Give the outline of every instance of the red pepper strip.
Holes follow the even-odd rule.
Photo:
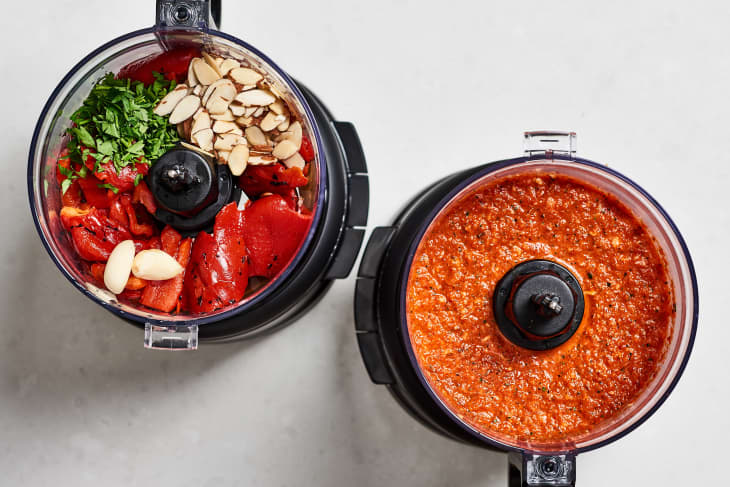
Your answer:
[[[311,162],[314,158],[314,151],[311,142],[307,136],[303,136],[302,139],[301,146],[299,152],[305,162]]]
[[[213,236],[205,232],[200,232],[194,241],[191,258],[186,273],[184,283],[184,298],[185,308],[193,312],[209,312],[240,301],[244,297],[249,275],[248,254],[243,237],[243,212],[238,210],[235,203],[230,203],[219,212],[215,220]]]
[[[100,181],[92,176],[88,176],[87,178],[77,179],[87,203],[92,206],[100,209],[109,208],[111,203],[111,200],[109,196],[110,191],[99,187]]]
[[[78,181],[74,179],[70,185],[62,196],[62,202],[63,206],[80,207],[82,204],[83,199],[82,198],[81,188]]]
[[[126,210],[119,195],[111,201],[109,210],[109,214],[110,218],[124,227],[129,229],[129,219],[127,215]]]
[[[300,168],[287,168],[280,164],[275,164],[266,166],[256,165],[249,165],[244,172],[239,178],[239,185],[248,196],[255,197],[267,192],[278,194],[284,196],[291,194],[293,189],[306,185],[308,180],[303,174]]]
[[[104,273],[106,264],[100,263],[92,263],[90,269],[92,277],[97,281],[102,284],[104,283]],[[148,282],[135,276],[130,275],[126,284],[125,287],[126,290],[138,290],[144,288],[148,283]]]
[[[146,240],[142,239],[134,239],[135,248],[135,252],[137,253],[143,250],[152,249],[161,249],[161,244],[159,236],[155,235]]]
[[[180,302],[183,288],[184,278],[184,273],[164,281],[151,281],[143,293],[140,302],[145,306],[165,312],[171,312]],[[167,253],[176,258],[183,268],[186,268],[190,260],[191,249],[192,245],[192,239],[188,238],[181,242],[181,235],[171,227],[167,226],[162,232],[161,236],[162,248]]]
[[[121,69],[117,76],[118,80],[128,78],[133,80],[140,81],[147,85],[152,84],[155,80],[152,72],[157,72],[163,74],[166,79],[181,81],[186,78],[189,62],[195,57],[199,56],[200,52],[198,48],[190,47],[174,49],[157,54],[151,55],[142,59],[129,64]]]
[[[117,198],[122,207],[127,218],[129,231],[135,236],[150,237],[157,233],[157,228],[152,219],[142,205],[132,204],[132,196],[126,192],[117,196]],[[116,216],[117,210],[114,211]]]
[[[256,276],[273,277],[285,267],[298,249],[310,225],[312,215],[305,215],[292,210],[281,196],[273,195],[256,201],[244,211],[243,237],[246,243],[250,257],[251,265],[251,275]]]
[[[61,219],[65,226],[70,225],[72,240],[79,256],[84,260],[106,262],[113,248],[123,240],[131,239],[132,235],[124,228],[109,218],[106,210],[92,208],[84,214],[78,214],[74,216],[62,215]]]
[[[138,185],[134,189],[132,201],[135,203],[141,203],[147,210],[150,214],[154,215],[157,209],[155,200],[154,196],[144,181],[140,181]]]

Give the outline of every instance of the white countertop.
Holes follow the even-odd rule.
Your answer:
[[[370,226],[386,224],[410,195],[441,176],[477,163],[519,155],[525,129],[570,129],[578,132],[579,155],[605,163],[635,179],[664,205],[686,237],[698,271],[701,307],[699,331],[692,359],[674,394],[648,422],[624,439],[578,458],[579,485],[695,485],[721,484],[726,476],[722,454],[730,428],[728,364],[729,324],[730,157],[726,148],[730,135],[730,5],[727,1],[503,2],[353,2],[317,0],[274,3],[224,0],[223,30],[254,44],[320,95],[339,118],[355,122],[369,159],[371,189]],[[353,330],[352,303],[354,277],[338,283],[302,321],[261,340],[205,347],[193,353],[152,352],[142,349],[142,332],[114,318],[78,293],[54,267],[41,245],[28,210],[25,171],[30,136],[43,103],[63,74],[86,53],[111,38],[154,23],[153,0],[110,2],[36,0],[10,3],[3,8],[1,192],[3,230],[0,237],[0,486],[148,486],[506,486],[506,456],[443,439],[410,419],[381,387],[371,384],[360,359]]]

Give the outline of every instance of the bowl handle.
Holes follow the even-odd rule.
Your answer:
[[[199,328],[197,324],[187,324],[183,323],[175,325],[156,325],[149,323],[145,323],[144,347],[149,349],[172,350],[196,350],[198,347],[198,334]]]
[[[576,478],[576,456],[570,453],[560,454],[548,454],[544,455],[527,452],[513,452],[508,455],[508,487],[543,487],[547,486],[560,487],[574,487]]]

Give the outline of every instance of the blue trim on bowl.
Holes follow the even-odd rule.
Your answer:
[[[279,288],[292,273],[308,250],[318,232],[319,223],[326,204],[327,164],[320,134],[310,107],[294,80],[267,56],[257,49],[238,38],[222,32],[210,29],[205,33],[201,32],[200,36],[211,35],[226,39],[253,53],[270,66],[287,84],[304,108],[305,114],[311,123],[318,154],[320,158],[319,173],[319,184],[316,208],[307,238],[303,242],[297,254],[287,267],[276,279],[274,283],[270,283],[258,294],[241,306],[214,315],[182,321],[161,320],[134,315],[126,312],[113,305],[100,300],[70,274],[66,270],[53,252],[42,231],[39,218],[35,210],[33,168],[37,143],[42,125],[52,105],[67,82],[93,58],[119,43],[139,36],[156,33],[156,29],[152,27],[131,32],[107,42],[84,57],[65,75],[53,91],[42,110],[32,136],[28,164],[27,182],[30,208],[37,231],[44,246],[52,260],[67,279],[88,298],[120,317],[142,323],[149,323],[159,325],[192,324],[202,325],[231,318],[260,303]]]
[[[400,297],[399,304],[400,310],[401,336],[411,363],[423,387],[442,411],[467,433],[490,446],[503,450],[520,452],[531,451],[545,453],[545,451],[532,450],[511,446],[491,438],[468,425],[452,412],[433,391],[422,372],[412,347],[407,325],[406,306],[407,283],[411,265],[417,249],[430,224],[444,207],[456,196],[475,181],[495,171],[524,162],[543,159],[540,155],[503,160],[492,163],[463,181],[443,198],[439,202],[424,220],[422,227],[413,239],[403,264],[404,270],[401,274]],[[636,183],[622,174],[604,165],[583,158],[573,158],[555,155],[554,159],[569,161],[598,169],[623,181],[636,190],[652,204],[666,221],[680,244],[683,253],[687,263],[692,285],[693,305],[692,327],[687,349],[676,375],[662,396],[653,407],[626,429],[615,435],[595,444],[581,448],[564,450],[550,453],[563,453],[570,452],[576,454],[594,450],[622,438],[643,424],[665,401],[676,386],[685,369],[693,348],[698,324],[699,305],[697,280],[693,262],[686,244],[677,227],[664,209],[652,196]]]

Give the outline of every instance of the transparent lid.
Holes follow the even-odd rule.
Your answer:
[[[163,30],[159,26],[130,33],[106,43],[80,61],[61,81],[48,100],[37,123],[30,150],[28,174],[29,193],[31,208],[40,236],[52,259],[67,278],[88,297],[119,315],[139,322],[157,324],[184,323],[205,324],[240,313],[249,307],[262,303],[271,292],[289,277],[299,261],[313,242],[324,199],[325,189],[322,183],[326,168],[319,135],[313,115],[297,85],[277,65],[256,49],[240,40],[221,32],[206,29],[183,29]],[[311,142],[314,158],[309,165],[308,184],[297,189],[301,205],[311,216],[309,229],[290,261],[277,275],[268,280],[250,280],[244,299],[207,314],[192,314],[183,312],[175,314],[156,311],[114,296],[89,276],[88,267],[78,256],[68,233],[61,224],[59,214],[62,206],[60,188],[56,175],[58,158],[68,139],[64,132],[71,126],[70,117],[80,106],[95,84],[108,73],[118,73],[121,68],[141,59],[179,46],[194,46],[212,55],[237,60],[245,67],[251,67],[265,75],[265,82],[285,101],[292,116],[301,123],[303,133]]]
[[[542,175],[557,174],[574,178],[617,198],[644,224],[665,255],[668,274],[672,282],[676,311],[670,319],[670,336],[667,341],[663,359],[646,385],[630,403],[626,404],[616,413],[594,425],[588,432],[562,440],[540,442],[516,438],[472,424],[446,403],[454,401],[441,396],[440,387],[431,382],[420,366],[416,367],[420,378],[438,405],[455,421],[470,432],[488,442],[504,448],[540,452],[577,452],[593,449],[619,437],[635,428],[659,406],[671,391],[683,370],[690,353],[697,322],[697,289],[693,266],[686,245],[674,224],[658,203],[634,182],[606,167],[589,161],[571,158],[572,151],[554,158],[539,157],[528,151],[529,157],[493,163],[466,180],[439,204],[414,240],[406,264],[407,271],[412,277],[413,259],[418,247],[431,228],[452,209],[490,183],[507,177],[527,174]],[[403,328],[405,341],[412,362],[418,365],[419,359],[409,325]],[[407,323],[406,304],[407,289],[410,284],[410,277],[401,290],[402,320]],[[460,311],[468,314],[470,307]],[[574,134],[569,139],[574,143]],[[452,384],[458,391],[458,384]]]

